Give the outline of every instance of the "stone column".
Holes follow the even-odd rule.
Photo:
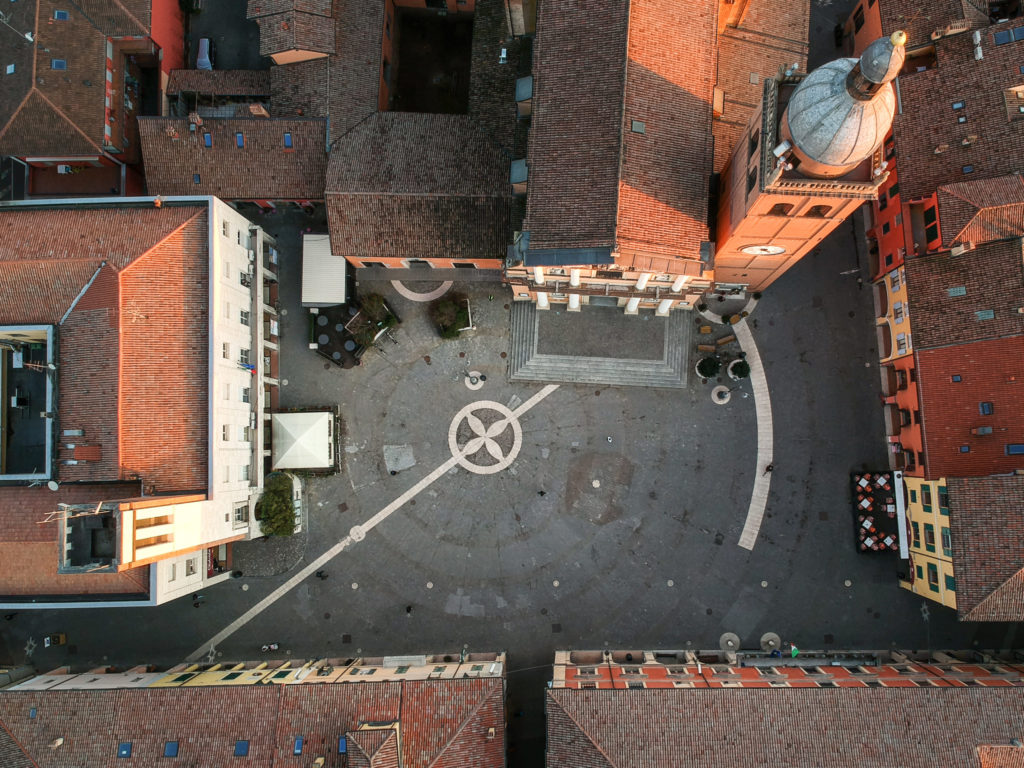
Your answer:
[[[670,289],[674,292],[680,292],[686,283],[688,279],[686,275],[678,275],[674,281]]]
[[[535,266],[533,269],[534,275],[534,281],[536,285],[543,285],[545,281],[544,276],[543,268],[539,266]]]
[[[539,291],[536,293],[537,299],[537,308],[540,310],[544,310],[549,309],[549,303],[548,296],[547,292]]]
[[[625,311],[626,315],[633,315],[638,313],[638,309],[640,302],[640,297],[633,297],[628,300]]]
[[[580,284],[581,269],[570,269],[570,285],[577,288]]]
[[[672,305],[674,303],[674,299],[662,299],[659,303],[657,311],[657,316],[668,316]]]
[[[580,311],[580,294],[570,293],[569,296],[568,311]]]
[[[643,290],[646,288],[649,281],[651,277],[651,273],[643,273],[638,279],[636,285],[637,290]]]

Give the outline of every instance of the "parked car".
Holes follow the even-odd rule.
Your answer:
[[[212,70],[214,57],[213,45],[210,38],[201,38],[199,41],[196,62],[196,68],[200,70]]]

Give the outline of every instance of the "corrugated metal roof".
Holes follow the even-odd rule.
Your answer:
[[[346,274],[347,262],[343,257],[332,255],[329,234],[305,234],[303,239],[302,304],[306,306],[331,306],[346,303]]]

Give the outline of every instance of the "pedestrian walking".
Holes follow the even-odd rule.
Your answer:
[[[328,578],[328,574],[323,570],[318,570],[315,574],[316,577],[321,580],[325,580]]]
[[[546,491],[542,490],[539,490],[537,493],[538,496],[543,497],[546,495]]]
[[[412,607],[411,605],[407,605],[405,609],[405,611],[407,615],[411,615],[412,611]]]
[[[267,644],[263,644],[261,647],[262,652],[275,651],[279,649],[279,643],[274,642]]]
[[[200,607],[205,601],[205,596],[199,593],[195,593],[192,597],[193,601],[193,607],[196,608]]]
[[[763,475],[767,475],[772,472],[773,472],[774,468],[774,464],[772,463],[768,463],[765,468]]]

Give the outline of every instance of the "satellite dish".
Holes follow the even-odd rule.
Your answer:
[[[49,480],[47,484],[48,489],[52,491],[57,491],[59,488],[59,483],[53,480]]]

